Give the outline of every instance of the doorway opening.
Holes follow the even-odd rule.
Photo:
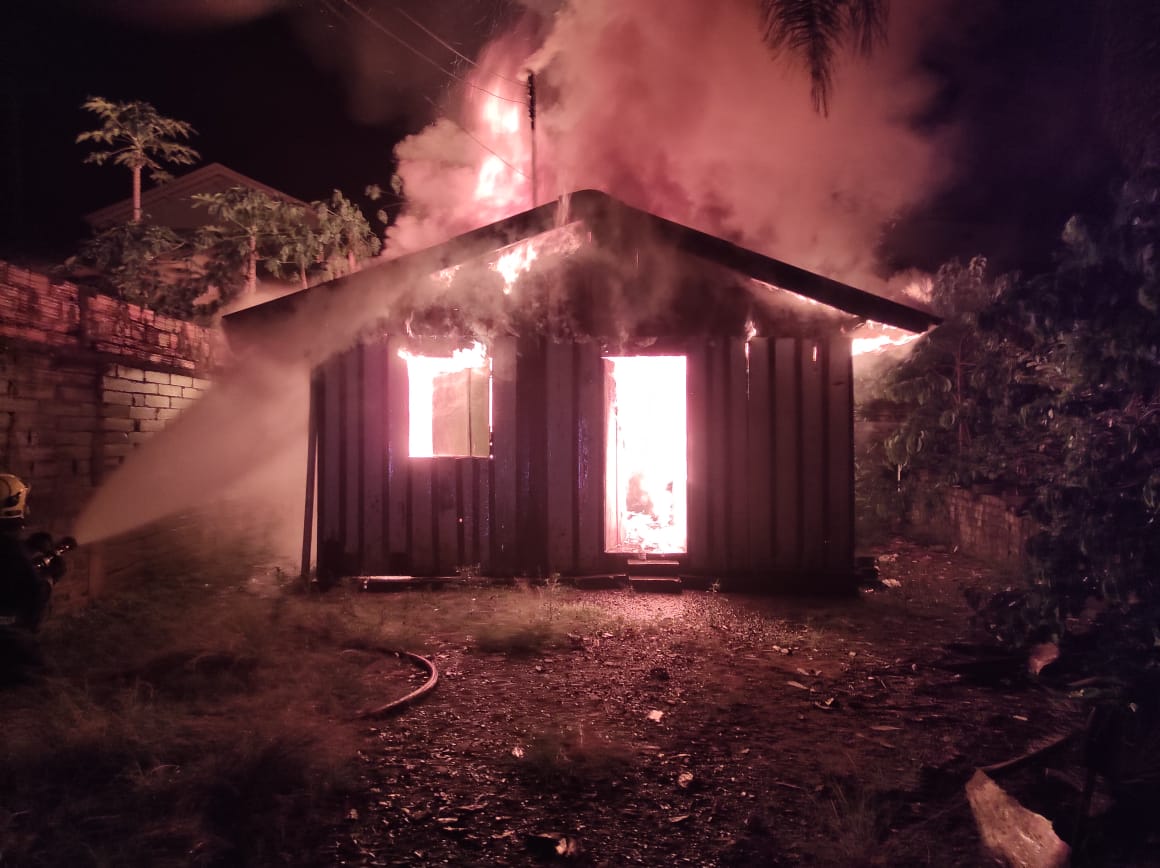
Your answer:
[[[687,393],[685,356],[617,356],[604,358],[604,381],[606,432],[605,551],[649,556],[687,554]]]

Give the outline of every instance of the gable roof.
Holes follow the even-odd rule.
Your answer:
[[[377,261],[358,272],[229,314],[223,319],[228,334],[257,334],[270,320],[280,320],[306,308],[319,312],[325,299],[348,303],[352,296],[419,274],[433,274],[575,221],[583,222],[597,240],[622,244],[643,239],[658,240],[695,257],[859,317],[914,332],[922,332],[942,321],[930,313],[868,292],[736,245],[726,240],[630,206],[599,190],[583,190],[455,237],[445,242],[395,259]]]
[[[299,200],[218,163],[210,163],[167,182],[152,187],[142,193],[142,210],[155,222],[177,230],[201,227],[209,222],[207,210],[194,208],[190,198],[193,194],[222,192],[234,187],[240,187],[257,190],[277,199],[296,205],[306,205]],[[132,199],[128,198],[87,214],[84,219],[91,227],[98,228],[128,222],[132,216]]]

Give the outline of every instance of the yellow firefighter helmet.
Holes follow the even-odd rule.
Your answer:
[[[30,489],[22,480],[12,474],[0,473],[0,519],[8,520],[15,519],[21,520],[25,518],[27,497]]]

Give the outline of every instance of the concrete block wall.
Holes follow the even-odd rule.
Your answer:
[[[46,530],[56,536],[71,533],[78,514],[104,478],[209,389],[212,375],[226,360],[225,344],[217,330],[178,320],[0,261],[0,471],[17,474],[33,487],[29,530]],[[149,534],[166,534],[172,529],[158,526],[104,548],[103,552],[83,551],[70,556],[70,576],[58,586],[57,601],[65,604],[97,594],[109,576],[124,573]],[[188,516],[169,524],[189,528]]]
[[[1034,519],[1023,511],[1020,499],[963,488],[950,488],[935,503],[916,509],[911,516],[911,525],[924,535],[957,547],[964,552],[987,562],[1018,572],[1027,565],[1027,543],[1037,528]]]

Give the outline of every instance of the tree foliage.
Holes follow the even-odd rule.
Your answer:
[[[189,123],[160,115],[151,104],[142,101],[114,102],[102,97],[89,97],[81,107],[97,115],[103,123],[99,128],[80,133],[76,138],[77,143],[91,142],[108,147],[92,151],[83,162],[100,165],[109,161],[129,169],[132,177],[133,222],[141,221],[141,173],[146,170],[155,182],[164,182],[171,177],[162,164],[191,165],[201,158],[198,152],[177,139],[186,139],[196,131]]]
[[[253,189],[236,187],[219,193],[194,195],[195,205],[206,208],[214,221],[200,232],[199,245],[224,283],[226,291],[231,294],[242,284],[251,292],[256,286],[259,269],[278,278],[298,280],[304,288],[309,283],[309,272],[320,271],[328,276],[355,270],[358,260],[378,253],[380,244],[360,209],[336,189],[328,200],[314,202],[305,207]],[[228,280],[231,273],[245,279],[240,283]]]
[[[358,261],[376,255],[381,248],[381,244],[361,210],[338,190],[334,190],[329,199],[312,203],[320,241],[320,253],[331,275],[343,272],[350,273],[356,270]]]
[[[936,296],[953,311],[888,377],[882,394],[908,408],[905,420],[883,444],[882,476],[903,469],[895,498],[912,498],[941,485],[985,483],[1026,493],[1041,530],[1030,544],[1033,570],[1045,604],[1032,632],[1060,634],[1067,620],[1092,596],[1113,604],[1156,599],[1160,590],[1154,570],[1160,559],[1160,280],[1160,170],[1142,170],[1123,187],[1114,217],[1091,230],[1077,217],[1068,222],[1056,268],[1038,276],[995,281],[987,278],[983,261],[945,267],[934,284]]]
[[[187,317],[197,312],[195,301],[204,291],[204,283],[189,261],[194,249],[189,241],[168,228],[145,222],[129,222],[105,228],[83,243],[78,253],[64,262],[65,271],[97,285],[103,290],[124,300],[173,316]]]
[[[220,287],[224,295],[234,295],[240,288],[252,293],[256,288],[259,266],[272,275],[285,278],[289,273],[304,272],[307,265],[315,261],[319,248],[316,232],[307,225],[308,212],[300,206],[252,188],[233,187],[221,192],[196,194],[192,198],[196,207],[205,207],[214,222],[204,227],[199,234],[199,247],[213,263],[225,284]]]

